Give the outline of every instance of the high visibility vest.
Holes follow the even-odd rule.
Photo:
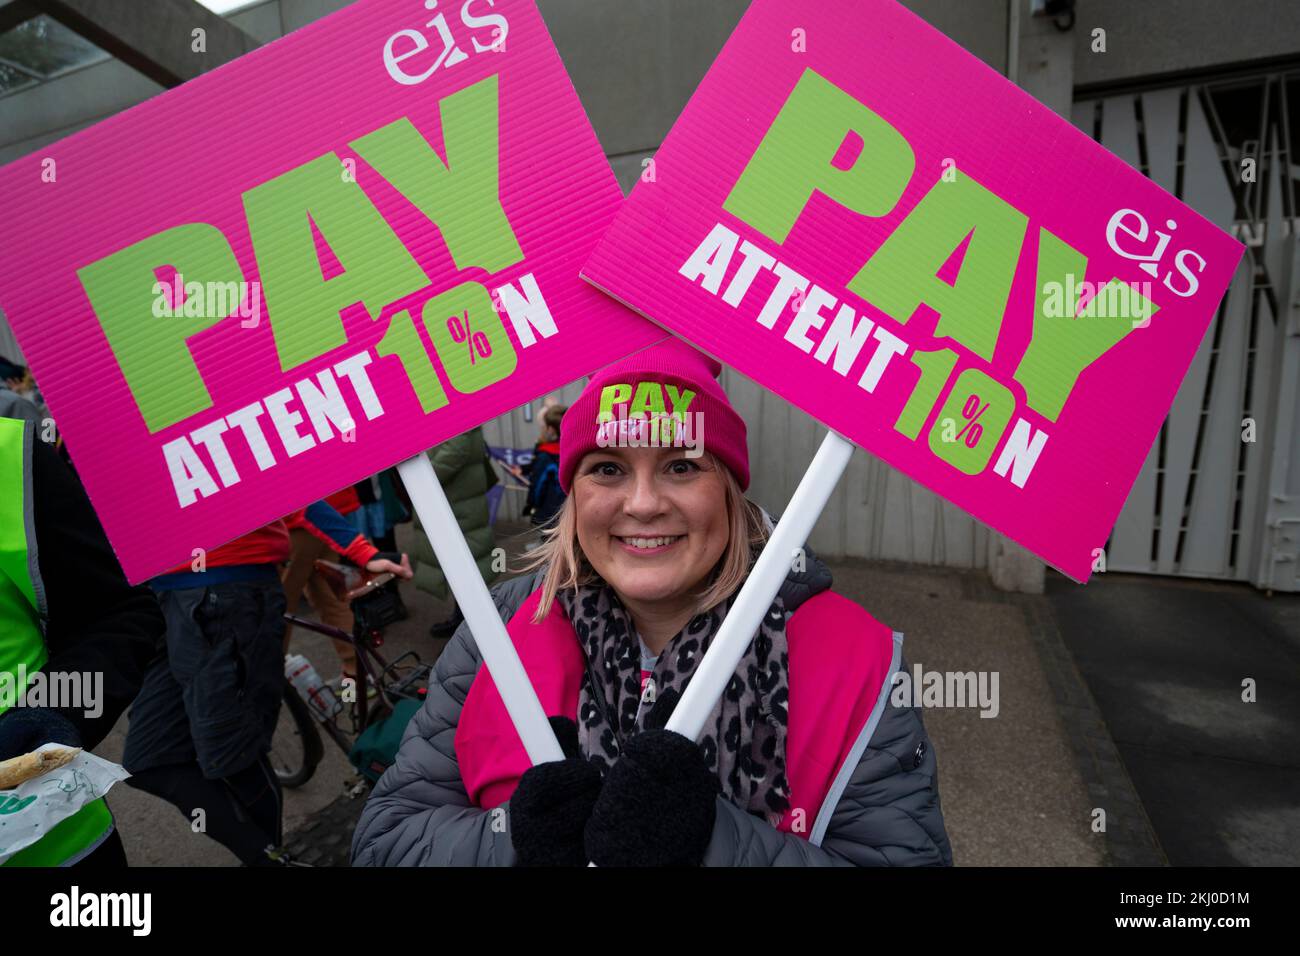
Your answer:
[[[48,611],[38,565],[33,511],[31,459],[34,428],[29,422],[0,417],[0,670],[16,675],[21,664],[33,676],[49,660],[44,633]],[[57,866],[73,864],[100,844],[113,831],[114,821],[105,800],[100,797],[51,829],[42,839],[11,856],[3,866]],[[0,700],[0,717],[7,710],[6,701]]]

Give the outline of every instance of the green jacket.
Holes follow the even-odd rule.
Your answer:
[[[481,428],[475,428],[431,449],[428,454],[471,552],[485,581],[490,585],[499,574],[493,568],[494,535],[489,520],[487,492],[497,480],[494,470],[487,460],[487,449]],[[416,586],[442,600],[450,595],[446,579],[436,560],[433,550],[416,517],[417,536],[413,556]]]

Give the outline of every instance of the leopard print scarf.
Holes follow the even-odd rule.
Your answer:
[[[645,729],[653,697],[661,698],[670,689],[682,694],[737,595],[696,616],[661,651],[651,678],[653,689],[642,703],[640,643],[628,613],[610,586],[600,582],[557,594],[582,645],[588,664],[580,695],[578,728],[581,751],[605,773],[617,758],[624,740]],[[773,819],[789,807],[789,789],[786,777],[785,742],[788,719],[788,656],[785,607],[779,595],[769,608],[727,688],[706,720],[699,744],[707,765],[716,773],[723,794],[742,809]]]

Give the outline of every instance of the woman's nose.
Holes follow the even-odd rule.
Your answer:
[[[646,519],[663,511],[663,497],[655,476],[651,470],[634,472],[633,480],[629,493],[624,502],[624,511],[630,516]]]

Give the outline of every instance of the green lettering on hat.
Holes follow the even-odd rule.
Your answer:
[[[618,383],[605,386],[602,390],[597,421],[605,421],[613,418],[613,406],[627,402],[633,396],[630,383]]]

